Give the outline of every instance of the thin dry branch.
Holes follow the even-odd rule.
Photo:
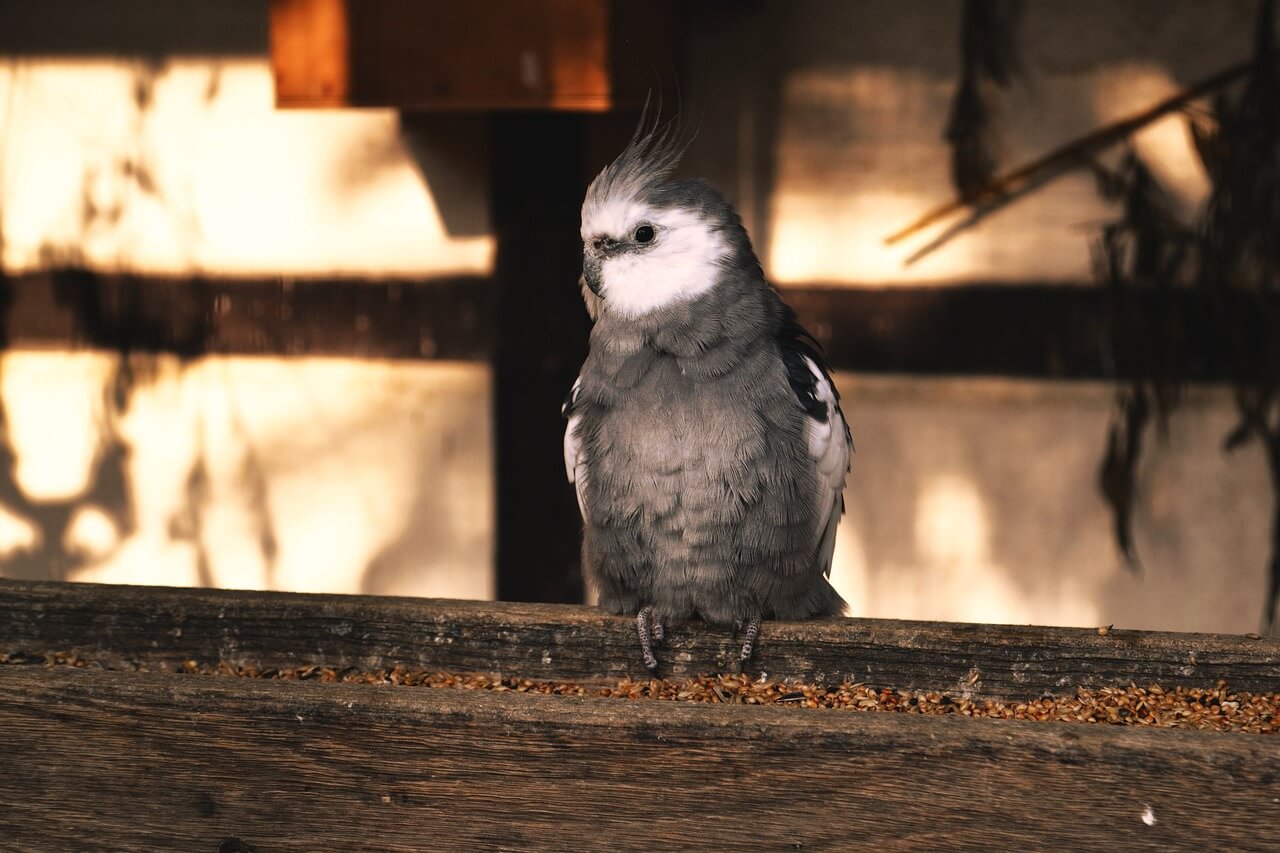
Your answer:
[[[885,243],[892,246],[964,208],[981,206],[986,214],[1014,198],[1030,184],[1039,182],[1074,167],[1086,164],[1102,150],[1121,141],[1150,123],[1240,79],[1254,67],[1252,61],[1233,66],[1199,82],[1137,114],[1095,130],[993,180],[988,184],[928,211],[909,225],[887,237]]]

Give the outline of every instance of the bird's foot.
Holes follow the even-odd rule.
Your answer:
[[[744,640],[740,656],[740,661],[744,666],[752,657],[755,643],[758,638],[761,627],[761,619],[758,617],[751,617],[746,624],[744,635]],[[735,636],[742,623],[739,622],[735,624]]]
[[[653,652],[654,647],[661,644],[665,637],[665,630],[662,622],[654,618],[652,606],[646,606],[639,611],[636,618],[636,622],[642,655],[645,665],[651,672],[656,671],[658,662]]]

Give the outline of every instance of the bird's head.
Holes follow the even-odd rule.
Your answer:
[[[737,215],[717,190],[705,182],[670,179],[683,151],[676,128],[644,120],[622,153],[593,180],[583,202],[581,224],[584,256],[583,281],[600,301],[599,310],[630,318],[641,317],[670,304],[693,299],[714,287],[726,265],[740,259],[756,263]]]

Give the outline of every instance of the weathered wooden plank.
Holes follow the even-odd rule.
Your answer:
[[[584,681],[649,676],[639,659],[632,621],[577,606],[77,584],[0,580],[0,651],[73,651],[93,658],[138,660],[154,667],[178,666],[184,661],[250,663],[281,668],[313,664],[383,668],[399,664],[430,669],[494,673],[539,679]],[[1236,690],[1263,692],[1280,688],[1280,640],[1258,637],[1109,630],[1104,637],[1097,630],[855,619],[793,623],[767,622],[751,671],[773,677],[830,683],[845,680],[906,689],[951,691],[996,698],[1029,698],[1048,693],[1069,693],[1077,687],[1123,686],[1129,683],[1202,686],[1224,679]],[[659,655],[662,675],[678,677],[730,669],[739,647],[725,631],[693,623],[674,626]]]
[[[9,667],[0,670],[0,836],[24,849],[285,850],[802,849],[920,850],[925,849],[1275,850],[1280,843],[1280,750],[1271,738],[1193,732],[684,704],[125,673]]]

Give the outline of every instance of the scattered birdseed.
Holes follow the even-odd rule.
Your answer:
[[[314,665],[282,669],[187,660],[176,670],[184,674],[394,686],[582,696],[630,700],[666,700],[738,705],[773,705],[790,708],[828,709],[1171,728],[1179,728],[1271,734],[1280,726],[1280,693],[1234,692],[1222,681],[1211,687],[1179,687],[1166,689],[1156,684],[1145,686],[1078,688],[1073,694],[1020,701],[980,699],[934,691],[912,691],[845,682],[834,686],[782,681],[755,681],[747,674],[706,675],[683,680],[623,679],[609,686],[424,670],[401,666],[384,669],[337,668]],[[64,653],[0,654],[0,664],[147,671],[151,668],[139,662],[109,664]]]

